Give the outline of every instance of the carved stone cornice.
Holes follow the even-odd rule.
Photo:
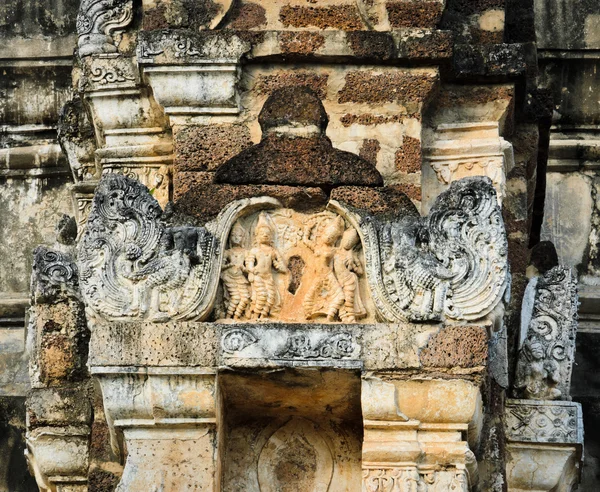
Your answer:
[[[180,115],[185,119],[193,116],[210,114],[219,115],[236,114],[240,112],[237,85],[240,76],[239,65],[241,57],[250,50],[250,43],[231,33],[211,32],[192,33],[183,31],[151,31],[140,33],[137,55],[138,59],[158,101],[172,120]]]

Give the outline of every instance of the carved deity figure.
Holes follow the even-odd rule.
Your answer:
[[[278,302],[278,296],[273,275],[273,269],[281,273],[286,273],[287,269],[281,255],[273,245],[275,230],[271,220],[263,211],[259,216],[255,231],[255,245],[246,256],[245,265],[249,281],[252,285],[251,308],[251,317],[255,319],[268,317],[276,306]]]
[[[415,319],[427,319],[432,312],[436,316],[442,313],[448,286],[448,282],[452,277],[452,272],[445,268],[427,249],[427,242],[420,236],[423,232],[416,223],[406,222],[389,225],[383,232],[383,252],[387,257],[383,263],[384,274],[395,279],[398,302],[402,309],[409,308],[414,301],[415,309],[412,314]]]
[[[138,285],[136,289],[137,305],[140,316],[150,312],[150,319],[154,321],[163,321],[177,314],[180,300],[183,292],[181,288],[185,285],[191,270],[194,244],[190,244],[189,231],[193,228],[174,228],[165,230],[160,241],[160,249],[158,255],[141,268],[128,272],[123,272],[124,276]],[[131,244],[127,252],[128,259],[133,260],[139,255],[139,248]],[[161,311],[161,293],[168,294],[168,312]],[[195,243],[196,239],[192,237],[190,243]]]
[[[560,398],[562,392],[556,387],[560,381],[560,368],[557,362],[552,358],[546,356],[546,351],[544,345],[541,341],[527,337],[521,350],[521,356],[518,363],[515,384],[516,389],[521,391],[524,398],[529,399],[541,399],[552,400]]]
[[[227,318],[240,319],[244,317],[251,300],[251,290],[250,283],[246,276],[246,269],[245,262],[247,252],[243,245],[246,234],[244,228],[240,224],[236,222],[231,231],[229,239],[230,247],[224,254],[224,258],[222,268],[221,278],[225,287],[227,300]]]
[[[318,225],[318,221],[310,221],[305,227],[302,240],[307,247],[312,250],[316,261],[316,277],[304,300],[303,305],[306,318],[311,319],[322,315],[326,316],[328,321],[334,321],[345,301],[344,292],[334,272],[334,258],[337,250],[336,245],[342,236],[345,227],[343,219],[339,216],[330,220],[313,241],[311,237],[311,230]]]
[[[359,259],[354,249],[359,242],[359,234],[354,228],[350,228],[343,233],[340,246],[334,257],[334,273],[342,289],[344,296],[344,305],[340,312],[340,317],[344,322],[353,323],[367,314],[360,295],[358,276],[363,275],[363,270]]]

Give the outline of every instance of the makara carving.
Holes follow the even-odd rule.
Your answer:
[[[133,0],[82,0],[77,17],[77,26],[79,55],[83,56],[101,53],[116,53],[117,51],[112,35],[116,31],[125,27],[131,22],[133,15]]]
[[[282,208],[277,200],[265,197],[235,201],[228,205],[215,221],[203,227],[165,226],[161,208],[145,186],[125,176],[107,173],[102,179],[96,191],[86,231],[79,245],[79,264],[83,294],[89,308],[98,315],[112,319],[147,318],[155,321],[205,319],[216,304],[215,318],[243,321],[272,320],[294,322],[360,322],[443,319],[472,320],[485,316],[499,304],[508,286],[508,274],[505,233],[493,186],[486,178],[471,178],[454,183],[439,198],[428,217],[406,215],[387,221],[332,201],[327,210],[312,215]]]
[[[135,180],[116,174],[106,174],[97,187],[85,234],[80,242],[78,256],[82,293],[89,309],[96,314],[109,319],[148,318],[154,321],[204,319],[210,312],[216,296],[223,246],[232,224],[243,213],[251,212],[255,206],[273,207],[279,203],[269,198],[242,200],[232,203],[222,211],[217,221],[204,227],[166,227],[161,220],[162,210],[147,188]]]
[[[577,284],[571,269],[558,265],[536,279],[537,284],[531,312],[525,318],[527,325],[521,327],[522,334],[515,383],[515,391],[518,397],[529,399],[549,400],[568,399],[575,345],[575,338],[577,326]]]
[[[447,191],[439,195],[428,217],[400,216],[389,222],[382,221],[358,210],[351,210],[341,204],[333,202],[333,208],[341,213],[359,231],[365,253],[366,274],[375,305],[381,317],[390,322],[406,320],[438,320],[444,317],[457,320],[473,320],[482,318],[494,310],[508,291],[509,275],[507,256],[507,242],[501,212],[496,199],[496,193],[490,180],[483,177],[471,177],[452,183]]]

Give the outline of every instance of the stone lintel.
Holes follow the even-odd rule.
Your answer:
[[[104,373],[111,367],[130,366],[129,372],[152,372],[159,368],[174,367],[193,372],[200,368],[260,369],[282,367],[324,367],[352,370],[402,370],[421,369],[431,374],[439,373],[452,374],[459,378],[478,376],[484,373],[487,361],[487,327],[475,325],[455,326],[404,323],[388,324],[347,324],[241,323],[175,322],[160,323],[132,322],[97,322],[93,327],[90,348],[90,363],[93,373]],[[462,338],[476,344],[476,350],[470,355],[464,354]],[[447,360],[443,347],[452,347],[459,352],[452,360]]]

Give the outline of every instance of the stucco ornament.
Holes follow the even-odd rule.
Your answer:
[[[522,332],[515,384],[515,391],[518,396],[526,399],[555,400],[568,398],[575,347],[575,338],[577,327],[577,286],[575,277],[569,267],[556,266],[535,280],[535,296],[532,304],[525,302],[525,310],[529,304],[530,312],[523,318],[527,324],[521,327]]]
[[[381,220],[362,211],[350,208],[334,201],[329,205],[341,214],[359,231],[365,253],[366,274],[375,305],[381,317],[390,322],[413,320],[438,320],[444,318],[456,320],[472,320],[484,318],[499,305],[509,286],[509,271],[507,257],[507,242],[503,221],[493,185],[487,177],[471,177],[452,183],[449,189],[438,197],[428,217],[398,216],[389,220]]]
[[[77,17],[77,26],[79,55],[83,56],[101,53],[116,53],[117,49],[112,36],[115,31],[125,28],[131,21],[133,17],[133,0],[82,0]]]
[[[97,187],[85,234],[79,244],[78,259],[82,294],[89,309],[96,314],[107,319],[143,318],[154,321],[204,319],[210,313],[217,291],[224,246],[232,224],[244,213],[253,212],[255,204],[266,208],[276,206],[278,201],[268,198],[240,200],[232,203],[222,211],[216,221],[204,227],[167,227],[162,221],[162,210],[147,188],[136,180],[118,174],[106,174]]]

